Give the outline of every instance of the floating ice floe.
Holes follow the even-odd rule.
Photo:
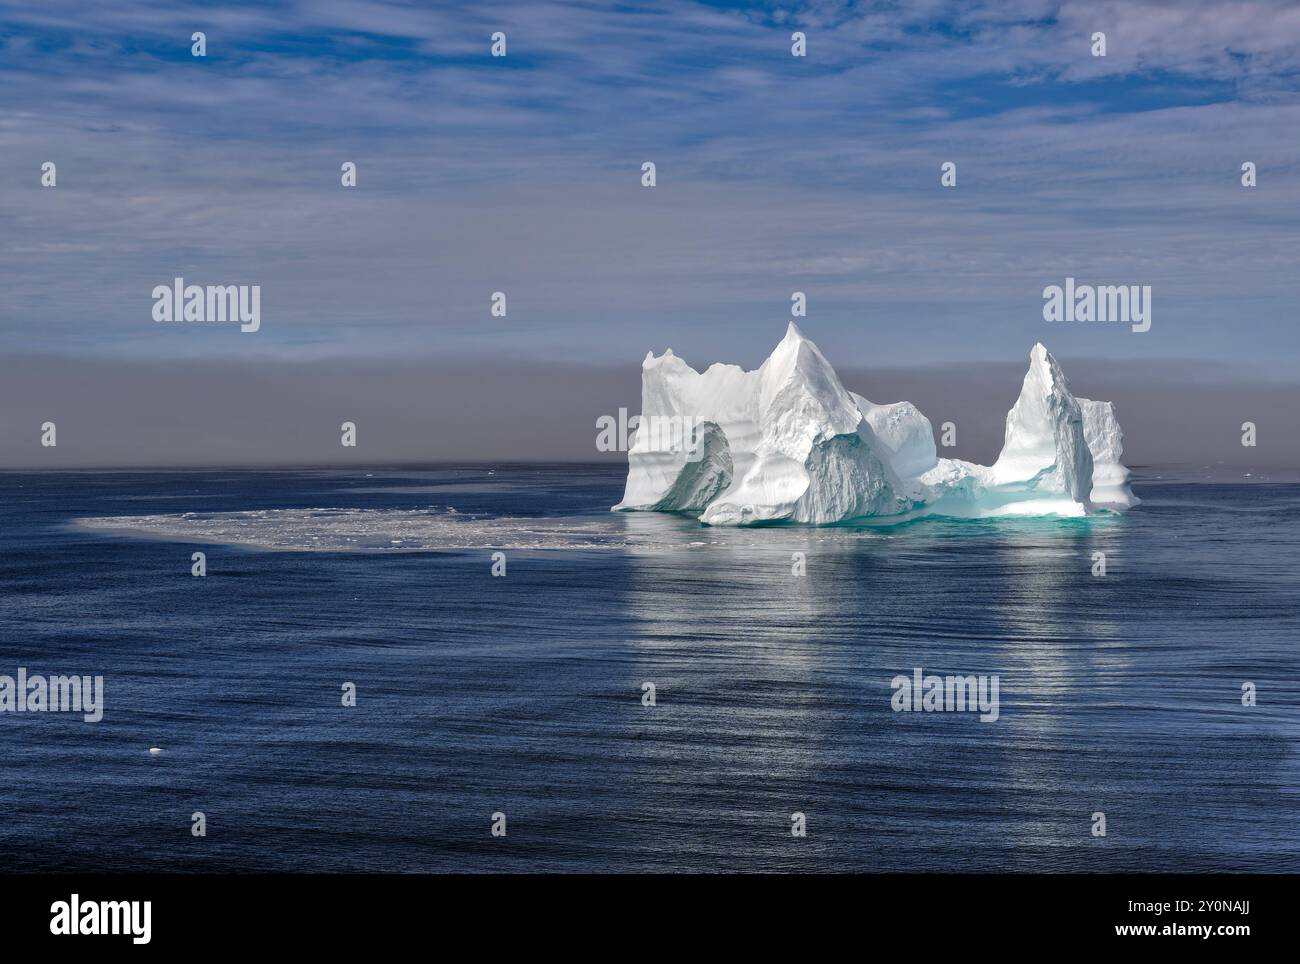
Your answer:
[[[1020,395],[1008,414],[1002,452],[992,467],[938,456],[930,421],[909,401],[880,405],[847,390],[818,348],[792,322],[783,340],[755,372],[720,363],[698,372],[668,350],[658,357],[649,352],[642,364],[642,417],[629,453],[629,470],[623,500],[613,509],[689,513],[708,525],[745,525],[780,522],[827,524],[857,519],[902,519],[925,515],[972,517],[1006,515],[1082,516],[1100,510],[1123,510],[1139,503],[1129,488],[1130,471],[1122,465],[1122,435],[1112,403],[1075,398],[1056,360],[1041,343],[1034,345]]]

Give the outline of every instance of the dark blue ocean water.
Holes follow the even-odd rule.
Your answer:
[[[922,522],[894,529],[710,531],[684,518],[607,513],[621,493],[623,469],[607,466],[469,466],[397,470],[0,474],[0,673],[103,674],[107,707],[98,725],[71,714],[0,713],[0,856],[8,870],[571,871],[587,870],[1300,871],[1300,485],[1178,481],[1152,469],[1134,487],[1145,503],[1122,519]],[[889,680],[920,665],[927,673],[999,674],[1000,719],[981,723],[974,713],[893,713]],[[490,575],[492,546],[506,546],[507,576]],[[190,577],[191,552],[207,552],[208,577]],[[807,814],[808,837],[790,836],[793,811]],[[507,814],[507,837],[490,836],[493,812]],[[207,837],[190,835],[192,812],[206,813]],[[342,682],[357,684],[358,705],[341,706]],[[657,684],[657,707],[640,703],[645,681]],[[1106,813],[1107,836],[1091,835],[1093,812]],[[806,553],[807,575],[792,576],[792,552]],[[1258,706],[1241,705],[1245,681],[1258,687]],[[1107,576],[1091,575],[1095,551],[1107,554]],[[119,517],[151,517],[130,535]]]

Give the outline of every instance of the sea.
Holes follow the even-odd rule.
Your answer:
[[[103,719],[88,723],[80,712],[0,712],[0,858],[8,871],[343,872],[1300,872],[1300,483],[1290,477],[1150,465],[1136,471],[1137,509],[1080,519],[918,520],[904,525],[711,529],[683,516],[608,511],[622,497],[623,465],[493,464],[367,468],[0,473],[0,675],[102,676]],[[997,679],[998,717],[962,709],[898,709],[899,680],[917,674]]]

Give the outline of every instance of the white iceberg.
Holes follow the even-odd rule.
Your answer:
[[[1034,346],[1020,396],[1008,414],[1003,451],[992,467],[938,457],[930,421],[909,401],[880,405],[846,389],[821,351],[792,324],[771,356],[755,372],[717,363],[698,373],[669,350],[659,357],[647,353],[642,370],[642,413],[629,454],[629,472],[623,499],[614,509],[690,513],[711,526],[785,522],[827,524],[857,519],[901,519],[930,514],[973,516],[1014,514],[1083,515],[1101,508],[1122,509],[1138,503],[1128,488],[1129,471],[1120,463],[1122,435],[1111,403],[1075,399],[1056,361],[1041,344]]]
[[[1140,501],[1129,489],[1131,471],[1121,463],[1123,434],[1117,420],[1113,402],[1077,399],[1082,411],[1084,434],[1093,462],[1091,501],[1098,506],[1124,509],[1137,505]]]
[[[989,487],[999,495],[1012,495],[1020,514],[1084,514],[1093,507],[1090,498],[1094,462],[1085,437],[1082,411],[1056,361],[1040,342],[1030,352],[1030,365],[1017,400],[1007,415],[1003,449],[988,474]]]

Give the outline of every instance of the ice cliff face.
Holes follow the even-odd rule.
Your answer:
[[[1009,413],[1003,451],[992,468],[938,457],[930,421],[909,402],[879,405],[845,389],[824,355],[792,324],[772,355],[755,372],[717,363],[700,374],[668,351],[643,361],[641,418],[629,456],[629,473],[623,500],[614,509],[688,512],[710,526],[787,522],[823,524],[870,517],[905,518],[919,515],[1086,514],[1096,503],[1119,508],[1137,503],[1127,488],[1128,472],[1119,461],[1122,437],[1110,403],[1075,400],[1057,363],[1041,344],[1034,347],[1020,396]]]
[[[1078,399],[1082,411],[1084,435],[1093,460],[1091,501],[1101,506],[1127,508],[1137,505],[1140,501],[1129,489],[1130,470],[1121,463],[1123,434],[1116,418],[1113,402]]]

